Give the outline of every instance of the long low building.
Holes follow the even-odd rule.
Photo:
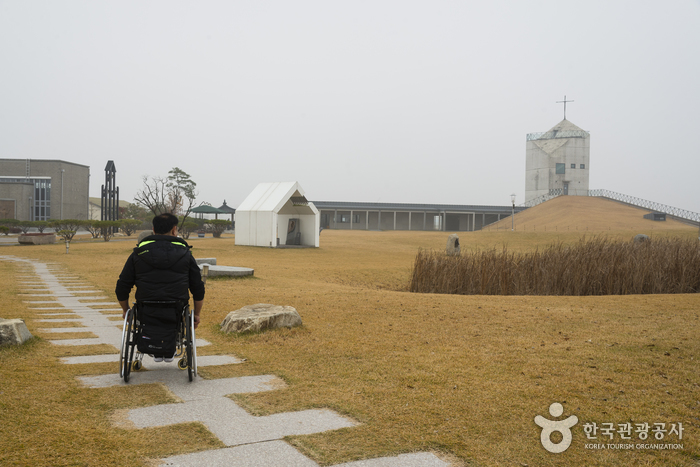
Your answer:
[[[312,201],[320,213],[321,227],[325,229],[364,230],[408,230],[431,231],[469,231],[480,230],[485,226],[512,215],[513,206],[495,206],[424,204]],[[516,214],[527,207],[515,206]]]

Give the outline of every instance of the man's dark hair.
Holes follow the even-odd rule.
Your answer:
[[[178,225],[178,218],[174,215],[170,213],[164,213],[154,217],[152,222],[153,226],[153,233],[162,235],[168,234],[174,227]]]

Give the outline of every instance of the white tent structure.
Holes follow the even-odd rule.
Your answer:
[[[320,217],[319,212],[314,205],[305,198],[304,191],[297,182],[276,182],[272,183],[260,183],[246,198],[236,210],[235,244],[240,245],[272,247],[295,245],[319,247],[320,229]]]

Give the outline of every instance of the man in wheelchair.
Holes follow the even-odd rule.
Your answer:
[[[189,289],[194,301],[194,329],[199,325],[205,292],[205,287],[201,277],[200,269],[190,251],[190,247],[187,242],[177,236],[178,218],[172,214],[166,213],[153,218],[153,234],[143,239],[137,246],[127,260],[117,282],[115,292],[125,318],[129,305],[129,297],[132,287],[136,286],[135,296],[141,328],[139,350],[152,356],[156,362],[173,360],[176,344],[177,324],[181,319],[183,311],[189,306]]]

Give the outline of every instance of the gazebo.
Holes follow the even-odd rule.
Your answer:
[[[205,214],[215,214],[215,219],[218,219],[218,214],[229,214],[228,212],[212,206],[206,205],[201,205],[193,209],[189,212],[194,213],[199,215],[198,218],[203,219]]]
[[[235,226],[234,221],[234,215],[236,211],[236,209],[231,207],[227,205],[226,200],[224,200],[223,205],[218,208],[220,210],[227,214],[230,214],[231,218],[231,222],[233,226]]]

